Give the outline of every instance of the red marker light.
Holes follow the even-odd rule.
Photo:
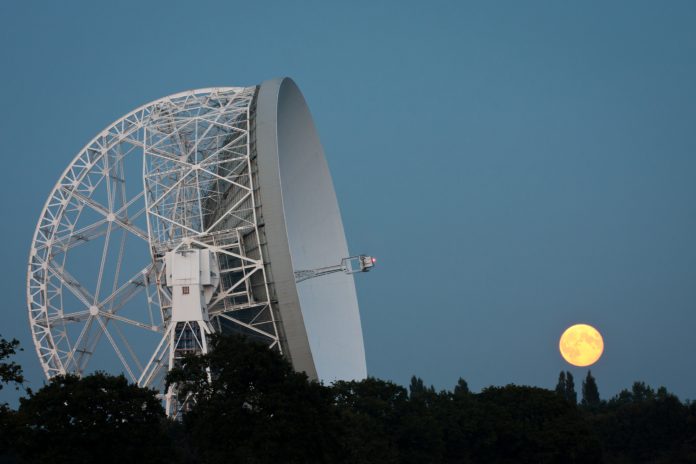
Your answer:
[[[372,261],[373,264],[376,263],[377,259],[376,261],[376,257],[375,259],[373,256]]]

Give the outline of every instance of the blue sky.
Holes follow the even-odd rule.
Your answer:
[[[696,181],[696,6],[691,2],[205,2],[41,2],[8,0],[0,3],[0,85],[4,91],[0,125],[2,172],[0,212],[3,226],[0,334],[21,339],[26,351],[19,357],[34,388],[43,381],[28,330],[25,299],[25,275],[29,244],[41,209],[59,175],[82,146],[109,123],[135,107],[159,97],[190,88],[253,84],[278,76],[292,76],[305,94],[327,153],[351,250],[377,255],[380,268],[357,279],[369,374],[405,384],[413,373],[439,388],[451,388],[460,375],[474,388],[511,383],[553,387],[564,363],[557,351],[558,337],[567,326],[580,321],[594,325],[605,335],[606,355],[592,368],[604,398],[637,380],[667,387],[683,398],[696,398],[696,336]],[[586,369],[572,369],[577,378],[585,375]]]

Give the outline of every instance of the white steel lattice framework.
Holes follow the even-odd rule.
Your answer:
[[[214,331],[239,331],[264,341],[270,347],[282,352],[278,319],[272,306],[257,215],[258,190],[255,186],[256,169],[253,153],[253,104],[258,87],[198,89],[163,98],[133,111],[104,130],[78,154],[54,188],[42,212],[31,247],[28,275],[28,297],[30,324],[38,356],[47,376],[86,372],[100,342],[106,344],[132,382],[161,389],[163,376],[186,353],[206,353],[206,335]],[[175,263],[193,257],[201,268],[202,281],[177,275]],[[200,304],[198,310],[177,313],[173,308],[172,299],[192,294]],[[187,405],[171,390],[166,393],[168,414],[176,415]],[[147,342],[141,341],[141,334],[148,334]]]

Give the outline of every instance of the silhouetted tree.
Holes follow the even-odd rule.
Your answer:
[[[397,442],[400,453],[400,462],[405,463],[439,462],[443,451],[442,430],[441,425],[435,417],[435,411],[439,398],[433,386],[427,388],[422,379],[412,376],[410,387],[410,400],[405,404],[399,420],[397,432]]]
[[[557,394],[568,401],[573,404],[577,404],[577,395],[575,391],[574,379],[572,373],[568,371],[560,371],[559,378],[555,390]]]
[[[409,387],[410,396],[411,398],[421,396],[427,392],[427,388],[421,378],[412,375]]]
[[[695,462],[696,454],[696,416],[692,414],[689,408],[681,403],[677,397],[660,388],[657,393],[643,382],[635,382],[630,390],[623,390],[607,402],[606,408],[593,416],[593,425],[601,438],[608,462]]]
[[[464,379],[460,377],[457,383],[454,388],[453,392],[455,396],[463,396],[471,394],[469,389],[468,384]]]
[[[16,339],[8,340],[0,337],[0,391],[7,385],[13,384],[15,389],[19,389],[24,380],[21,366],[15,362],[8,359],[15,355],[19,347],[19,343]],[[0,403],[0,462],[14,462],[14,449],[16,440],[17,430],[17,423],[16,412],[10,409],[7,403]]]
[[[437,395],[434,386],[426,387],[423,380],[420,377],[412,376],[409,388],[410,395],[410,399],[416,401],[423,401],[430,404],[434,401]]]
[[[559,376],[557,384],[555,388],[556,393],[560,396],[564,398],[566,397],[566,380],[565,371],[560,371]]]
[[[648,386],[643,382],[636,381],[632,386],[632,391],[631,391],[634,402],[641,402],[653,400],[655,397],[655,392],[652,388]]]
[[[324,386],[293,370],[289,362],[277,353],[240,337],[218,336],[211,339],[211,352],[203,357],[191,356],[168,375],[168,382],[176,384],[181,396],[194,395],[195,400],[180,422],[165,420],[161,403],[153,391],[129,384],[123,376],[114,377],[99,373],[81,379],[73,376],[57,377],[39,391],[21,400],[19,411],[0,405],[0,463],[69,462],[125,462],[248,463],[443,463],[634,462],[696,462],[696,403],[682,403],[662,386],[656,390],[639,381],[605,402],[600,401],[596,381],[589,370],[582,384],[582,408],[577,407],[573,375],[562,370],[555,391],[521,386],[490,387],[477,394],[470,392],[467,383],[460,378],[452,391],[438,392],[414,375],[408,388],[373,378]],[[21,382],[21,368],[8,360],[18,346],[15,341],[0,343],[0,363],[15,366],[1,371],[5,385]]]
[[[476,425],[480,432],[488,429],[485,435],[487,439],[473,444],[476,448],[471,460],[475,462],[517,462],[521,463],[554,462],[601,462],[601,448],[596,436],[575,406],[555,393],[548,390],[532,387],[509,385],[505,387],[491,387],[484,390],[477,396],[477,400],[483,409],[482,422]]]
[[[399,463],[398,429],[401,416],[409,399],[406,389],[393,383],[369,377],[361,381],[338,381],[332,387],[334,401],[338,408],[345,431],[342,437],[342,447],[346,462],[373,463]]]
[[[466,381],[460,378],[454,388],[452,393],[446,391],[440,393],[432,409],[433,413],[441,431],[442,441],[442,461],[448,463],[464,463],[471,462],[476,443],[490,442],[490,436],[486,435],[489,430],[479,426],[485,419],[485,414],[476,399],[476,395],[470,392]]]
[[[183,416],[183,424],[190,437],[193,452],[205,463],[251,462],[256,463],[274,462],[293,463],[331,463],[340,459],[340,424],[338,412],[333,404],[331,389],[316,382],[309,382],[305,374],[296,372],[285,358],[261,344],[254,343],[238,336],[216,336],[210,341],[211,352],[203,356],[192,356],[185,359],[181,367],[170,372],[168,382],[177,384],[183,394],[192,393],[196,399],[195,405]],[[213,378],[208,383],[208,371]]]
[[[18,455],[27,462],[62,462],[83,463],[136,462],[159,463],[171,462],[173,458],[173,448],[165,432],[165,418],[164,411],[155,391],[129,384],[124,376],[114,377],[99,372],[82,378],[74,376],[61,376],[53,378],[48,385],[20,400],[20,405],[17,416],[18,430],[18,440],[15,446]]]
[[[15,355],[18,347],[19,347],[19,341],[15,339],[9,340],[0,337],[0,390],[2,390],[5,385],[11,384],[15,384],[15,388],[18,389],[20,384],[24,383],[24,379],[22,369],[20,365],[13,361],[8,361],[8,357]]]
[[[600,404],[600,398],[595,378],[592,375],[589,369],[587,375],[583,382],[582,387],[582,405],[588,408],[597,408]]]
[[[573,376],[571,372],[567,371],[566,373],[565,398],[573,404],[577,404],[577,394],[575,390],[574,380]]]

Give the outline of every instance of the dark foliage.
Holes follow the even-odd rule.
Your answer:
[[[10,361],[10,357],[16,354],[19,347],[19,342],[15,339],[8,341],[0,336],[0,391],[7,385],[14,385],[16,390],[23,384],[24,380],[21,366],[14,361]],[[14,442],[17,428],[15,411],[11,410],[6,403],[0,403],[0,462],[14,462]]]
[[[565,372],[561,371],[559,375],[559,379],[555,389],[556,393],[567,401],[573,404],[577,404],[577,395],[575,389],[574,378],[571,372],[567,371]]]
[[[509,385],[505,387],[491,387],[482,391],[477,399],[486,414],[486,419],[479,427],[489,427],[492,442],[479,455],[475,461],[502,462],[598,462],[601,457],[599,442],[575,406],[547,390],[531,387]]]
[[[212,351],[209,355],[187,358],[182,367],[171,372],[167,382],[176,383],[183,392],[193,394],[197,399],[195,407],[184,416],[183,425],[190,438],[192,450],[204,463],[220,463],[237,462],[330,463],[339,461],[339,440],[341,429],[338,412],[333,404],[331,389],[314,382],[309,382],[306,375],[294,372],[290,364],[283,358],[262,345],[250,342],[238,337],[217,337],[212,340]],[[207,382],[208,372],[212,374],[212,382]]]
[[[345,432],[342,436],[341,444],[344,454],[344,462],[373,463],[400,463],[400,450],[397,430],[401,428],[401,420],[409,400],[406,389],[393,383],[371,378],[358,382],[336,382],[333,387],[334,402],[339,411]]]
[[[48,385],[20,400],[20,407],[13,419],[14,449],[23,462],[69,462],[80,463],[141,462],[148,463],[169,462],[173,455],[173,447],[165,432],[165,418],[163,408],[154,391],[129,384],[123,376],[115,377],[100,373],[84,377],[64,376],[53,378]]]
[[[588,416],[591,423],[602,440],[607,462],[650,462],[655,463],[688,462],[696,462],[696,411],[692,405],[684,405],[662,386],[656,391],[641,382],[635,382],[631,390],[624,390]]]
[[[7,360],[12,356],[15,355],[20,343],[15,339],[9,341],[1,337],[0,338],[0,389],[1,391],[6,384],[14,384],[17,389],[24,381],[22,369],[16,362]]]
[[[591,371],[588,370],[587,376],[583,382],[582,389],[582,399],[581,403],[584,408],[589,409],[597,409],[600,405],[600,398],[598,389],[595,378],[592,376]]]
[[[561,371],[556,391],[517,385],[487,388],[474,394],[461,377],[452,391],[439,392],[414,375],[408,388],[374,378],[323,386],[294,371],[288,361],[265,347],[238,337],[217,337],[212,340],[213,350],[207,356],[187,358],[180,368],[169,373],[168,382],[196,398],[180,422],[168,421],[154,392],[128,384],[125,378],[98,373],[81,379],[69,376],[56,378],[43,388],[21,400],[18,412],[4,406],[0,411],[0,463],[85,462],[280,463],[561,463],[696,462],[696,403],[683,403],[662,387],[654,390],[640,381],[608,401],[600,400],[596,381],[589,371],[582,385],[582,405],[577,405],[572,374]]]
[[[559,372],[559,378],[556,386],[555,389],[556,394],[557,394],[562,397],[565,398],[566,390],[566,376],[564,371]]]
[[[566,371],[566,375],[565,396],[566,400],[573,404],[577,404],[577,395],[575,389],[574,379],[572,373]]]
[[[466,396],[470,394],[470,390],[469,389],[468,384],[464,379],[460,377],[457,383],[454,388],[453,392],[455,396]]]

